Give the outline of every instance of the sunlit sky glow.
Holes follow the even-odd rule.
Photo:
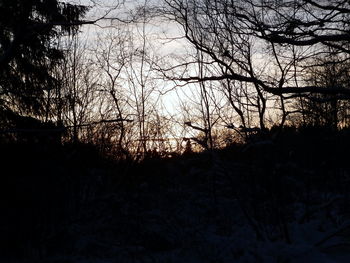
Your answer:
[[[132,33],[134,49],[139,50],[143,48],[143,37],[145,37],[147,54],[150,59],[156,59],[157,62],[162,63],[176,64],[175,61],[182,62],[193,60],[193,55],[196,54],[194,49],[185,39],[181,38],[183,35],[182,29],[176,24],[168,21],[166,23],[158,18],[154,18],[148,21],[145,25],[145,33],[143,36],[142,25],[142,19],[137,23],[124,23],[119,20],[128,21],[135,13],[134,8],[138,5],[152,5],[157,4],[157,0],[141,1],[126,1],[122,4],[119,0],[69,0],[70,3],[86,5],[93,7],[86,16],[85,20],[95,20],[104,17],[94,25],[84,25],[80,37],[84,39],[88,38],[89,45],[96,49],[96,46],[103,46],[101,42],[105,35],[112,34],[120,30],[125,30]],[[160,78],[155,81],[155,96],[158,106],[163,105],[162,110],[164,115],[174,115],[181,120],[186,121],[191,117],[189,113],[199,115],[201,110],[199,85],[192,84],[179,87],[174,82],[164,81],[158,73],[143,72],[147,75],[150,74],[155,78]],[[213,93],[222,109],[220,113],[233,123],[237,117],[224,110],[226,102],[222,95]],[[265,58],[257,53],[254,54],[254,63],[263,69],[268,70],[269,66]],[[273,118],[273,110],[267,114],[269,120]],[[190,72],[196,73],[198,67],[194,67]],[[140,70],[140,65],[136,63],[136,70]],[[215,84],[205,84],[209,87],[215,87]],[[258,123],[251,123],[252,127]],[[183,127],[183,122],[178,124]],[[159,94],[161,96],[159,101],[158,99]],[[215,113],[213,109],[213,117]]]

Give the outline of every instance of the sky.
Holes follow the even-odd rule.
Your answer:
[[[134,24],[122,23],[117,19],[110,19],[117,17],[127,21],[129,15],[132,14],[134,6],[138,3],[143,5],[146,1],[126,1],[124,5],[120,5],[120,8],[115,8],[119,2],[115,0],[100,0],[96,1],[88,0],[67,1],[76,4],[90,5],[94,6],[87,15],[85,19],[90,20],[94,20],[102,17],[106,18],[100,20],[94,25],[86,25],[82,27],[81,39],[88,38],[90,45],[95,46],[97,42],[102,46],[101,39],[105,35],[116,33],[118,29],[123,28],[133,31],[136,46],[139,42],[140,47],[135,49],[142,48],[142,23]],[[189,47],[187,43],[184,39],[178,39],[181,34],[180,28],[176,24],[162,21],[158,19],[153,19],[147,22],[145,29],[147,47],[150,51],[152,57],[160,57],[159,61],[164,58],[165,59],[175,56],[181,56],[188,52]],[[158,97],[160,94],[160,99],[157,104],[160,108],[164,116],[175,116],[181,120],[184,118],[182,110],[184,100],[192,99],[193,100],[196,96],[195,92],[196,88],[192,85],[175,88],[174,82],[169,82],[162,80],[158,80],[156,86],[156,91],[154,97]],[[192,132],[199,133],[195,131],[185,134],[185,137],[193,136]],[[147,1],[147,4],[151,4],[158,0]],[[183,127],[183,121],[177,124]]]
[[[88,35],[92,39],[98,35],[108,34],[112,32],[114,27],[124,26],[120,21],[111,19],[117,17],[128,21],[128,16],[133,12],[133,8],[138,4],[143,4],[146,2],[141,0],[127,1],[118,8],[114,9],[121,2],[116,0],[76,0],[68,2],[94,6],[87,15],[86,19],[93,20],[106,16],[106,19],[103,19],[97,22],[97,25],[88,25],[83,27],[82,34]],[[165,58],[170,57],[175,55],[178,56],[184,55],[189,47],[184,39],[178,39],[181,35],[180,28],[176,24],[157,20],[159,19],[154,19],[148,23],[147,23],[145,31],[147,39],[147,47],[151,49],[154,55]],[[163,100],[170,112],[174,112],[174,109],[178,109],[178,93],[173,92],[173,83],[164,83],[164,88],[161,92],[168,94],[163,96]],[[124,24],[129,30],[133,27],[135,33],[134,37],[137,38],[138,34],[136,27],[129,24]],[[147,4],[153,5],[158,0],[146,0]],[[140,27],[143,25],[139,24],[137,25]],[[140,45],[142,41],[140,37]]]
[[[156,3],[160,0],[147,0],[125,1],[124,5],[119,5],[121,1],[115,0],[69,0],[68,2],[73,3],[94,6],[87,15],[86,20],[94,20],[103,17],[105,18],[100,20],[94,25],[87,25],[83,27],[82,34],[87,36],[91,39],[91,43],[96,42],[96,35],[100,36],[114,31],[118,27],[124,26],[135,33],[134,35],[136,46],[138,36],[140,45],[142,44],[142,35],[140,37],[141,23],[134,25],[120,23],[119,19],[111,19],[114,18],[128,20],[129,15],[133,13],[134,7],[138,4],[142,4],[146,3],[151,5]],[[145,29],[145,33],[147,40],[147,47],[153,55],[173,62],[173,57],[179,57],[182,59],[189,59],[188,53],[193,53],[193,48],[183,39],[179,39],[182,35],[181,28],[177,25],[168,21],[165,23],[156,18],[147,23]],[[193,84],[175,88],[174,82],[159,81],[156,88],[162,93],[161,102],[163,105],[164,114],[181,116],[183,108],[192,103],[198,98],[198,92],[199,86]],[[193,114],[197,109],[192,109]],[[195,106],[200,108],[200,105]]]

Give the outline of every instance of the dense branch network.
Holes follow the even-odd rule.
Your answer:
[[[165,74],[172,79],[187,82],[214,81],[228,80],[247,82],[257,86],[262,90],[275,95],[312,93],[325,94],[338,94],[349,95],[349,90],[342,85],[325,86],[308,85],[301,77],[297,80],[291,78],[295,71],[302,72],[302,68],[309,67],[311,60],[334,53],[340,54],[343,59],[347,59],[349,52],[350,28],[350,2],[341,0],[325,1],[298,0],[290,1],[258,1],[254,0],[244,1],[229,1],[217,0],[213,1],[173,0],[165,0],[167,5],[165,14],[182,26],[185,37],[191,43],[193,47],[206,55],[206,63],[214,65],[208,72],[213,72],[205,76],[177,75]],[[258,55],[271,60],[269,71],[259,68],[257,60]],[[220,74],[215,73],[214,66],[222,69]],[[270,75],[272,71],[277,72],[274,77]]]

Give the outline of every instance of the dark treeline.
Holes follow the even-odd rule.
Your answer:
[[[297,244],[296,228],[309,224],[314,248],[321,253],[330,252],[327,241],[342,237],[341,245],[347,246],[349,211],[350,87],[349,41],[350,37],[350,3],[342,0],[322,1],[296,0],[289,1],[163,0],[155,6],[144,4],[135,6],[129,18],[112,19],[113,11],[125,8],[123,1],[118,1],[96,20],[88,20],[88,11],[101,6],[100,1],[92,1],[87,6],[53,0],[1,0],[0,5],[0,195],[0,259],[28,262],[73,262],[89,258],[98,259],[107,249],[112,258],[132,262],[160,252],[184,249],[192,241],[203,249],[195,254],[201,255],[208,245],[200,235],[194,229],[199,225],[212,226],[224,232],[236,226],[248,228],[255,242],[281,242],[287,246]],[[157,54],[147,27],[164,21],[180,30],[177,36],[168,36],[169,43],[178,39],[186,42],[186,54]],[[236,244],[230,259],[245,262],[293,262],[288,256],[267,259],[258,252]],[[177,112],[169,112],[162,96],[170,92],[180,93]],[[84,28],[99,25],[103,32],[86,39]],[[212,262],[227,262],[213,252]],[[192,218],[180,218],[182,213],[193,213]],[[187,236],[174,228],[187,229]],[[109,27],[100,26],[104,23],[112,21]],[[155,228],[152,215],[158,220]]]
[[[233,142],[248,142],[252,134],[263,134],[275,126],[275,137],[283,127],[311,127],[330,128],[335,131],[349,127],[349,83],[347,3],[334,1],[333,5],[317,4],[311,1],[270,1],[260,4],[255,1],[238,1],[232,4],[225,1],[165,1],[157,7],[143,5],[135,8],[136,15],[124,19],[92,37],[86,38],[81,31],[86,25],[98,24],[100,20],[86,20],[83,15],[95,5],[82,6],[54,1],[37,2],[30,1],[24,5],[13,2],[4,2],[1,12],[5,14],[14,12],[14,16],[4,15],[2,19],[1,68],[1,121],[0,140],[5,143],[34,143],[47,144],[86,143],[94,145],[104,154],[115,159],[129,159],[140,160],[153,152],[163,156],[180,154],[190,147],[197,151],[226,147]],[[188,54],[181,56],[170,53],[164,56],[155,53],[146,29],[155,17],[157,22],[165,20],[174,26],[180,26],[179,38],[186,40]],[[161,94],[168,94],[168,85],[180,95],[177,109],[169,112]],[[101,18],[106,19],[112,10],[124,8],[121,1]],[[181,90],[186,83],[188,91]]]

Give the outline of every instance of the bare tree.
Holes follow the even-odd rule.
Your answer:
[[[83,135],[82,127],[93,120],[92,115],[97,88],[97,73],[93,66],[89,61],[87,50],[87,39],[83,40],[78,35],[67,39],[60,43],[65,50],[66,54],[65,61],[56,68],[56,75],[62,85],[56,89],[55,96],[55,114],[54,118],[63,123],[68,127],[71,132],[73,142],[78,142]]]
[[[108,120],[118,120],[118,122],[110,123],[107,125],[110,126],[111,132],[108,140],[111,141],[113,137],[117,137],[115,141],[116,145],[116,155],[128,155],[129,153],[127,146],[128,145],[127,134],[130,129],[130,124],[132,120],[130,108],[128,104],[129,98],[125,90],[123,78],[123,74],[129,62],[130,53],[134,51],[129,48],[131,40],[128,31],[123,28],[123,25],[115,26],[106,33],[108,34],[100,34],[98,44],[94,52],[95,58],[94,58],[97,63],[100,74],[99,82],[100,110],[100,118]]]
[[[343,86],[335,86],[331,84],[324,85],[307,82],[305,76],[305,68],[311,68],[315,58],[321,58],[329,53],[330,47],[338,52],[342,61],[348,60],[349,50],[349,2],[340,0],[315,2],[309,0],[277,1],[262,1],[258,0],[240,1],[224,1],[164,0],[165,5],[161,12],[167,18],[175,22],[182,27],[184,37],[195,49],[204,54],[211,60],[205,59],[206,75],[193,74],[193,70],[188,70],[196,63],[192,60],[163,69],[164,76],[174,81],[189,83],[212,81],[217,82],[222,80],[224,89],[230,100],[228,81],[247,84],[246,100],[250,100],[249,104],[257,109],[261,129],[265,128],[265,115],[268,108],[278,108],[281,112],[280,126],[284,125],[289,115],[293,113],[290,106],[293,99],[321,94],[332,94],[345,99],[349,98],[350,90]],[[242,110],[233,103],[231,95],[231,104],[241,119],[243,126],[245,122]],[[235,84],[235,89],[240,86]]]
[[[305,97],[295,102],[297,111],[303,114],[305,124],[316,126],[323,126],[330,127],[336,131],[339,127],[347,126],[349,122],[348,118],[349,108],[349,99],[333,94],[316,94],[309,97]],[[339,57],[337,52],[334,52],[321,59],[315,58],[314,66],[306,68],[305,82],[306,81],[313,85],[328,87],[335,87],[349,89],[349,62],[344,62],[340,63],[341,58]]]
[[[152,148],[153,142],[160,138],[155,138],[158,136],[157,129],[154,128],[154,123],[159,123],[159,113],[155,105],[160,102],[160,97],[155,92],[158,83],[153,74],[154,72],[152,68],[156,60],[155,54],[149,40],[148,29],[148,23],[150,19],[148,15],[148,1],[145,2],[137,8],[138,18],[135,25],[131,25],[129,29],[132,36],[131,48],[133,52],[129,53],[129,63],[125,73],[126,79],[126,84],[129,89],[130,99],[129,104],[133,110],[136,122],[138,136],[134,139],[138,142],[135,146],[135,151],[140,158],[144,158],[148,152],[156,149]]]

